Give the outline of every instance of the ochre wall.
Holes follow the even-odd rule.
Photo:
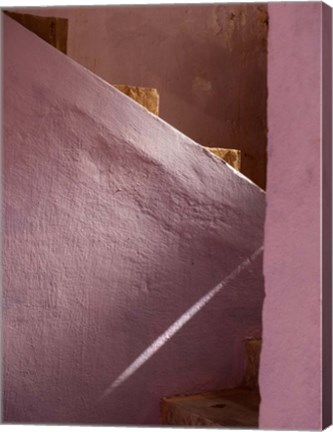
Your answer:
[[[267,5],[255,4],[239,4],[164,6],[130,6],[63,8],[35,8],[18,10],[41,15],[69,18],[68,55],[84,66],[112,84],[124,84],[157,88],[160,95],[160,117],[203,146],[234,148],[242,150],[242,172],[261,187],[265,188],[266,164],[267,30],[268,26]]]

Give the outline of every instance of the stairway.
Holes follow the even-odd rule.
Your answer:
[[[246,367],[242,386],[237,388],[205,392],[189,395],[180,395],[162,398],[161,403],[161,421],[163,425],[184,426],[209,426],[213,427],[258,428],[258,419],[260,399],[258,384],[258,379],[259,363],[261,347],[261,339],[256,339],[252,338],[245,340],[246,358]]]
[[[51,45],[67,55],[68,19],[52,17],[45,17],[8,11],[3,12]],[[152,113],[158,116],[159,112],[160,97],[157,89],[138,86],[119,84],[111,84],[117,89]],[[240,172],[241,166],[241,154],[240,150],[228,148],[204,147],[210,152],[226,162]]]
[[[245,356],[240,343],[242,335],[260,335],[263,296],[262,253],[265,201],[265,193],[255,185],[202,147],[7,16],[4,16],[4,227],[4,405],[4,421],[8,423],[152,425],[160,424],[160,400],[163,395],[192,394],[198,391],[236,387],[244,379],[240,363]]]

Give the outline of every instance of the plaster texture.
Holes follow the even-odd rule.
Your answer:
[[[269,128],[268,143],[268,173],[264,255],[265,298],[263,314],[263,345],[260,367],[260,391],[262,399],[260,410],[260,428],[267,429],[317,430],[322,428],[322,308],[323,296],[321,274],[321,209],[331,203],[322,199],[321,183],[322,179],[321,93],[322,65],[322,3],[318,2],[300,3],[269,3],[270,28],[268,46],[268,84],[269,88],[268,109]],[[325,164],[329,178],[331,161],[327,160]],[[326,150],[330,156],[330,142]]]
[[[263,243],[265,193],[224,162],[99,78],[28,31],[8,17],[4,17],[4,78],[3,221],[4,225],[3,248],[3,398],[5,422],[158,425],[161,396],[238,386],[245,369],[244,337],[260,335],[263,294],[262,257],[248,259]],[[222,287],[208,303],[199,302],[217,286]],[[178,331],[164,333],[176,323]],[[120,379],[131,364],[132,373]],[[190,310],[193,318],[186,320]]]
[[[268,22],[267,4],[249,4],[163,5],[137,6],[42,8],[27,8],[18,10],[38,15],[62,17],[69,19],[68,44],[68,55],[72,58],[110,83],[123,83],[127,85],[156,88],[160,95],[160,117],[200,144],[210,147],[234,148],[242,151],[242,172],[261,187],[265,188],[266,176],[266,157],[267,41]]]

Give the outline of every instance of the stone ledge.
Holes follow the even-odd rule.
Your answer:
[[[240,388],[219,391],[200,393],[188,396],[176,396],[163,398],[161,402],[161,419],[163,425],[186,426],[208,426],[213,427],[258,428],[258,423],[260,396],[258,391]]]
[[[234,168],[239,171],[240,171],[241,165],[241,151],[236,149],[217,148],[215,147],[204,147],[208,150],[215,155],[222,159]]]
[[[126,95],[138,103],[143,106],[152,113],[159,116],[159,94],[156,88],[151,88],[140,87],[125,85],[117,84],[113,84],[113,86]]]

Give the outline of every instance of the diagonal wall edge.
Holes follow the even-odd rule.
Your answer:
[[[257,259],[210,302],[116,391],[101,401],[100,395],[149,345],[187,310],[262,245],[265,204],[265,193],[237,172],[168,125],[7,17],[4,17],[4,84],[3,215],[4,227],[3,250],[4,422],[89,424],[159,424],[159,400],[163,395],[234,386],[240,383],[244,370],[243,337],[260,335],[263,294],[262,259]]]

